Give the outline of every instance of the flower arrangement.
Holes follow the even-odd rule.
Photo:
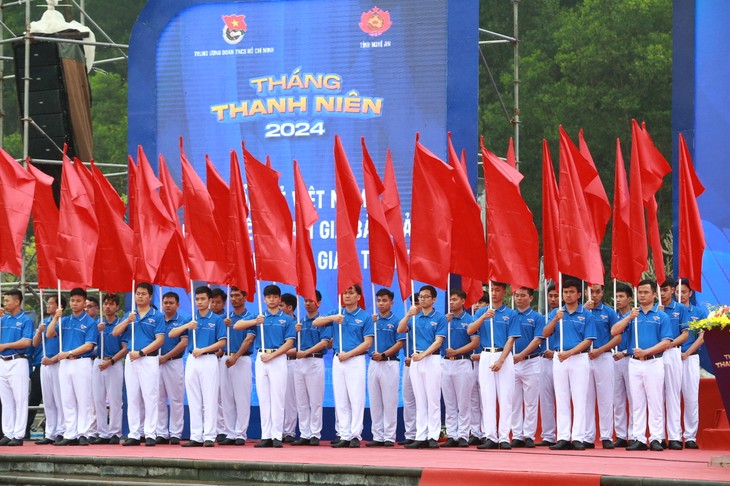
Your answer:
[[[713,329],[728,330],[730,331],[730,306],[724,305],[716,306],[711,307],[708,317],[704,319],[689,322],[689,329],[699,332],[700,331],[705,331]]]

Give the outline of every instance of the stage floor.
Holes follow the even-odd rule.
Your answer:
[[[130,447],[103,445],[75,447],[38,446],[27,441],[23,447],[0,447],[0,455],[62,456],[85,457],[181,459],[200,461],[306,464],[341,466],[369,466],[387,468],[423,468],[420,484],[454,484],[463,480],[492,480],[509,481],[512,486],[540,481],[555,484],[570,480],[572,484],[597,484],[609,478],[645,478],[696,481],[730,482],[730,468],[709,466],[712,457],[730,456],[730,447],[725,451],[692,450],[653,452],[628,452],[624,450],[550,451],[543,448],[529,449],[514,449],[510,451],[465,449],[411,450],[398,446],[391,448],[332,449],[327,442],[318,447],[295,447],[286,445],[281,449],[255,449],[253,441],[242,447],[189,448],[167,445]]]

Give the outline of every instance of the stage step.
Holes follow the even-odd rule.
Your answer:
[[[181,485],[185,486],[210,485],[245,485],[263,484],[271,486],[296,485],[340,486],[381,486],[385,484],[396,486],[418,486],[422,470],[418,468],[408,468],[257,462],[212,461],[179,459],[77,456],[29,455],[0,455],[0,475],[3,484],[24,485],[69,485],[73,484],[97,486]]]

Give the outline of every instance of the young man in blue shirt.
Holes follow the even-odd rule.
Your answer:
[[[127,395],[127,415],[129,427],[128,439],[122,444],[125,446],[139,446],[141,436],[145,435],[145,446],[152,446],[156,445],[156,433],[158,418],[159,396],[159,349],[164,342],[165,330],[164,313],[152,307],[153,287],[148,283],[138,283],[135,290],[136,311],[131,311],[126,318],[116,325],[112,332],[113,336],[122,336],[122,341],[127,343],[129,351],[125,365],[125,384]],[[141,412],[144,408],[144,423],[142,423]]]
[[[0,400],[2,404],[2,429],[5,435],[0,440],[0,446],[22,446],[28,419],[29,363],[33,332],[33,323],[22,309],[23,293],[17,289],[13,289],[3,294],[4,315],[0,321]]]
[[[614,425],[616,440],[613,444],[615,448],[624,448],[634,442],[630,411],[630,399],[629,376],[628,370],[630,358],[628,354],[628,333],[625,329],[621,336],[621,340],[617,347],[616,352],[613,356],[614,362]],[[633,302],[633,290],[631,286],[619,282],[614,297],[617,310],[617,316],[620,321],[630,315]],[[627,412],[627,401],[629,405]]]
[[[47,316],[39,325],[33,339],[33,346],[39,346],[45,349],[45,354],[41,361],[41,384],[43,399],[45,422],[45,436],[36,442],[37,445],[47,445],[62,440],[62,435],[64,431],[63,408],[61,398],[60,384],[58,376],[59,361],[56,357],[59,353],[59,337],[51,338],[45,337],[46,329],[59,307],[57,303],[58,296],[49,296],[45,303]],[[61,296],[61,308],[66,307],[66,299]]]
[[[80,288],[71,289],[69,302],[72,314],[62,318],[63,309],[58,309],[47,329],[47,338],[53,338],[58,336],[61,343],[60,351],[56,358],[60,360],[59,377],[64,417],[64,439],[54,444],[59,446],[76,445],[89,445],[88,437],[93,433],[92,426],[94,418],[93,399],[91,387],[92,359],[93,348],[98,344],[99,335],[96,322],[86,314],[84,308],[86,301],[86,291]],[[57,329],[59,318],[61,321],[60,330]]]
[[[549,338],[546,338],[542,346],[543,352],[541,363],[540,388],[539,409],[540,409],[541,435],[542,441],[536,444],[537,447],[554,445],[557,439],[556,432],[555,395],[553,368],[553,363],[554,353],[551,347]],[[549,312],[558,308],[560,304],[560,297],[554,281],[547,286],[547,302],[548,306],[547,313],[544,317],[546,325]]]
[[[283,433],[283,443],[294,443],[297,432],[297,408],[295,383],[295,367],[297,343],[296,338],[292,347],[287,353],[287,384],[286,388]],[[296,317],[295,313],[298,305],[298,297],[290,293],[285,293],[281,295],[280,309],[296,322]]]

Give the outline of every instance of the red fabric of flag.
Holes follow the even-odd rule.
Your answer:
[[[53,288],[57,286],[56,263],[56,251],[58,236],[59,211],[54,198],[52,186],[53,178],[34,167],[31,163],[27,161],[28,172],[36,179],[36,185],[33,200],[32,213],[35,238],[38,279],[38,288]]]
[[[645,205],[649,204],[651,199],[662,186],[664,176],[671,172],[671,167],[661,153],[655,146],[648,132],[645,128],[639,126],[636,120],[632,120],[632,135],[637,146],[639,163],[641,168],[641,179],[643,200]]]
[[[639,156],[637,136],[636,132],[640,130],[637,124],[632,123],[632,148],[630,162],[630,175],[629,186],[631,247],[632,267],[626,279],[632,286],[637,286],[641,280],[642,274],[648,267],[648,256],[645,213],[644,212],[644,200],[642,190],[642,176]]]
[[[559,130],[560,134],[560,167],[559,190],[560,197],[559,208],[559,270],[563,272],[584,280],[589,283],[604,283],[603,266],[591,212],[575,160],[582,157],[561,126]]]
[[[649,246],[651,250],[655,269],[656,281],[660,284],[666,280],[666,273],[658,221],[658,205],[655,197],[653,197],[645,204],[648,232],[648,236]]]
[[[582,157],[577,157],[576,160],[578,173],[586,195],[586,201],[589,206],[596,234],[596,240],[600,247],[603,241],[608,223],[611,217],[611,206],[609,201],[599,174],[591,155],[583,134],[583,129],[579,129],[579,152]],[[571,145],[572,141],[568,138]]]
[[[23,244],[31,213],[36,182],[35,178],[31,175],[7,153],[0,148],[0,229],[0,271],[5,271],[20,276],[22,272],[23,250]]]
[[[128,218],[129,225],[133,230],[135,234],[135,239],[137,239],[139,235],[139,231],[137,223],[137,206],[136,202],[137,194],[137,167],[131,155],[128,155],[128,200],[127,204]]]
[[[447,287],[447,282],[450,271],[452,236],[454,217],[451,210],[449,194],[455,190],[453,180],[453,169],[424,147],[418,140],[417,135],[415,147],[412,190],[411,233],[411,245],[410,262],[411,278],[443,289]]]
[[[616,161],[614,187],[612,233],[611,277],[623,281],[628,281],[632,277],[631,270],[634,266],[631,242],[630,222],[630,207],[629,190],[625,168],[625,164],[621,149],[620,140],[616,139]]]
[[[208,155],[206,155],[206,185],[214,206],[214,219],[218,228],[222,238],[226,238],[229,223],[228,219],[230,198],[228,185],[218,172]]]
[[[690,287],[697,291],[701,291],[702,258],[706,244],[702,222],[696,198],[701,195],[705,189],[696,174],[686,142],[681,132],[679,138],[679,184],[680,188],[679,217],[679,275],[684,278],[688,278]]]
[[[513,168],[517,169],[517,164],[514,146],[514,142],[512,137],[510,137],[509,142],[506,159],[507,163]]]
[[[316,288],[317,282],[316,267],[313,254],[310,235],[310,230],[319,217],[302,176],[296,159],[294,165],[295,199],[296,237],[296,251],[298,283],[296,287],[297,294],[307,299],[316,300]]]
[[[336,208],[336,228],[337,238],[336,242],[338,263],[337,282],[338,294],[342,294],[348,288],[356,284],[361,284],[362,276],[356,244],[359,222],[359,216],[363,202],[360,191],[343,147],[339,136],[335,135],[334,151],[337,207]]]
[[[228,258],[228,276],[230,284],[236,286],[246,294],[247,300],[253,303],[255,292],[255,276],[250,235],[248,227],[248,210],[237,152],[232,150],[230,156],[230,180],[228,233],[226,237],[226,247]]]
[[[278,172],[260,162],[249,153],[244,146],[243,150],[246,175],[250,200],[257,279],[279,282],[295,286],[297,285],[296,258],[293,235],[293,223],[291,214],[285,198],[280,189]]]
[[[388,226],[389,232],[392,238],[395,252],[395,259],[401,296],[401,301],[410,296],[410,276],[408,254],[404,233],[401,207],[398,189],[390,149],[388,149],[386,157],[386,164],[383,182],[384,186],[384,191],[382,195],[381,201]]]
[[[108,179],[104,175],[101,171],[95,164],[93,159],[90,160],[91,170],[96,186],[96,194],[103,194],[106,200],[111,206],[113,213],[123,219],[126,213],[127,209],[124,202]]]
[[[189,264],[187,256],[187,251],[179,220],[178,211],[182,206],[183,194],[173,179],[164,158],[161,154],[159,160],[159,173],[161,185],[160,190],[160,198],[163,203],[169,217],[173,222],[174,231],[165,250],[161,260],[154,280],[156,284],[186,289],[190,288],[190,279],[188,271]]]
[[[369,256],[371,283],[390,287],[393,281],[395,261],[394,250],[386,219],[380,198],[385,189],[367,149],[364,136],[361,140],[363,155],[363,173],[368,221]]]
[[[544,277],[558,283],[559,277],[559,200],[560,200],[557,182],[547,140],[543,139],[542,166],[542,221],[543,243]]]
[[[519,188],[519,184],[523,177],[517,170],[504,163],[494,154],[485,148],[482,139],[481,144],[484,164],[487,216],[487,239],[489,259],[489,279],[509,283],[516,287],[538,288],[539,268],[539,240],[532,214],[521,195]]]

